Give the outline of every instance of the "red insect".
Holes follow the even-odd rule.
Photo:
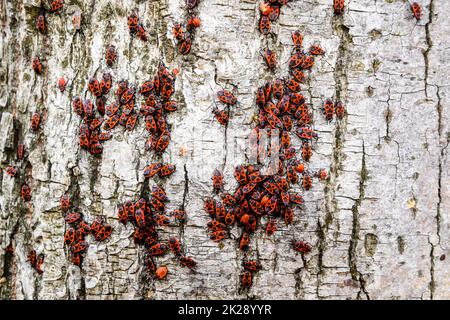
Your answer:
[[[212,232],[226,230],[227,228],[226,224],[220,222],[216,220],[212,220],[207,223],[207,226]]]
[[[244,166],[240,165],[239,165],[235,167],[234,176],[240,185],[243,185],[247,183],[247,174]]]
[[[304,73],[301,70],[297,69],[293,69],[295,70],[291,70],[291,74],[297,81],[301,83],[305,83],[306,81],[306,77]]]
[[[274,219],[269,219],[269,220],[266,226],[266,235],[269,236],[273,234],[277,229],[276,220]]]
[[[289,225],[293,223],[294,215],[294,211],[292,207],[286,207],[286,208],[283,215],[284,220],[286,225]]]
[[[165,206],[163,202],[159,201],[156,197],[152,197],[150,201],[151,206],[157,211],[163,211]]]
[[[93,117],[94,115],[94,110],[92,101],[90,99],[86,99],[83,103],[83,109],[85,117],[87,117],[89,119]]]
[[[159,153],[162,153],[167,147],[170,141],[170,135],[169,137],[168,133],[163,133],[159,138],[157,141],[155,148],[155,151]]]
[[[237,102],[237,98],[229,91],[225,89],[217,92],[217,98],[223,103],[231,106],[236,104]]]
[[[186,221],[186,212],[183,210],[176,210],[172,212],[174,213],[173,214],[175,218],[178,222],[182,223]]]
[[[23,200],[23,201],[27,202],[31,200],[31,190],[27,183],[24,183],[21,188],[21,196]]]
[[[337,15],[343,14],[344,7],[345,1],[346,0],[333,0],[333,4],[334,14]]]
[[[411,4],[411,8],[413,15],[418,22],[421,18],[422,14],[422,9],[420,5],[416,2],[415,2]]]
[[[187,23],[188,30],[199,27],[201,23],[200,20],[197,16],[194,16],[190,17]]]
[[[66,231],[64,235],[64,243],[66,246],[70,246],[75,240],[76,229],[69,227]]]
[[[306,141],[304,141],[302,145],[302,157],[305,161],[309,162],[310,159],[312,155],[312,148],[310,143]]]
[[[309,243],[301,241],[295,241],[297,242],[293,242],[293,246],[294,250],[303,254],[306,254],[310,252],[312,248],[311,247]]]
[[[35,266],[35,270],[40,274],[44,273],[43,272],[42,267],[44,260],[44,256],[42,253],[38,255]]]
[[[269,8],[269,12],[268,16],[270,20],[270,21],[274,21],[278,20],[280,13],[280,6],[276,5],[271,5]]]
[[[213,188],[216,192],[220,191],[223,187],[223,176],[221,172],[217,169],[215,169],[213,173],[212,179],[213,183]]]
[[[176,169],[176,166],[172,164],[167,164],[162,166],[160,171],[159,174],[162,177],[171,175]]]
[[[261,269],[261,265],[256,261],[252,260],[248,261],[245,261],[243,264],[244,268],[249,271],[254,273],[259,271]]]
[[[264,15],[261,15],[259,23],[259,28],[261,33],[265,35],[269,34],[271,29],[271,25],[269,17]]]
[[[17,169],[14,167],[9,165],[8,164],[5,168],[6,173],[10,176],[13,177],[17,174]]]
[[[227,125],[229,121],[229,117],[228,113],[224,110],[221,110],[215,107],[212,111],[214,115],[214,116],[219,123],[224,126],[228,126]]]
[[[240,238],[239,245],[240,250],[243,251],[247,250],[250,242],[250,237],[248,233],[244,232],[241,236]]]
[[[42,74],[43,67],[39,57],[35,57],[32,62],[32,67],[35,72],[40,75],[41,74]]]
[[[67,81],[64,77],[60,77],[62,78],[59,78],[58,83],[58,87],[61,92],[64,92],[66,87]]]
[[[132,14],[128,16],[128,20],[127,22],[130,32],[131,33],[133,34],[137,32],[138,22],[139,24],[139,19],[137,15],[133,13],[134,14]]]
[[[171,250],[176,256],[180,256],[181,254],[181,245],[179,241],[176,237],[170,237],[168,242]]]
[[[324,55],[325,53],[325,51],[318,45],[311,45],[311,47],[309,49],[309,53],[313,55]]]
[[[194,269],[196,265],[196,263],[192,258],[184,256],[182,256],[179,258],[180,264],[184,266],[191,269]]]
[[[161,201],[165,202],[168,201],[168,198],[165,191],[161,187],[157,186],[154,186],[152,189],[152,196],[156,197],[157,198]]]
[[[90,233],[91,232],[89,224],[88,224],[83,220],[79,222],[77,228],[77,232],[84,236]]]
[[[296,133],[299,138],[303,140],[310,140],[317,137],[317,133],[312,129],[307,127],[301,127],[297,129]]]
[[[184,39],[179,46],[178,50],[180,54],[185,55],[186,55],[190,52],[192,44],[192,41],[190,37],[185,37]]]
[[[288,63],[290,69],[294,69],[301,66],[304,62],[305,57],[303,53],[304,52],[299,51],[292,55],[288,62]]]
[[[81,266],[82,261],[82,257],[81,254],[77,253],[72,253],[71,258],[72,264],[76,266]]]
[[[118,123],[120,119],[120,116],[117,114],[115,114],[109,118],[104,122],[103,129],[108,130],[110,130],[114,128]]]
[[[305,190],[310,190],[312,186],[312,178],[309,174],[305,173],[303,173],[302,181],[302,185]]]
[[[302,196],[301,196],[297,194],[289,194],[289,201],[294,204],[303,204],[304,201],[303,200]]]
[[[17,152],[17,156],[19,160],[22,160],[24,157],[25,149],[25,145],[23,144],[19,144],[18,147]]]
[[[301,64],[300,68],[306,70],[312,68],[314,64],[314,58],[311,56],[304,56],[301,62]]]
[[[109,132],[101,132],[99,136],[99,141],[106,141],[111,139],[112,138],[112,134]]]
[[[72,17],[72,24],[75,30],[80,30],[81,28],[81,13],[78,11],[74,13]]]
[[[77,212],[74,212],[70,213],[65,216],[65,221],[69,224],[71,224],[75,223],[81,219],[81,214]]]
[[[269,69],[274,69],[276,66],[277,59],[275,53],[268,48],[267,47],[264,51],[263,55],[266,63]]]
[[[339,101],[335,103],[335,112],[337,119],[342,120],[344,118],[345,114],[345,109],[342,102],[340,101]]]
[[[110,45],[107,49],[106,54],[106,61],[107,65],[111,67],[113,65],[117,58],[117,54],[116,49],[114,45]]]
[[[168,268],[165,266],[159,266],[155,271],[155,277],[160,280],[164,279],[166,276],[168,272]]]
[[[218,201],[215,205],[215,215],[216,219],[220,221],[220,222],[224,222],[226,214],[226,209],[223,203],[224,202]]]
[[[80,125],[79,134],[79,144],[81,148],[85,149],[89,149],[90,145],[90,135],[89,128],[86,124],[82,124]]]
[[[162,163],[154,163],[144,168],[144,175],[146,178],[150,178],[154,176],[156,174],[160,172],[162,167]]]
[[[27,256],[27,261],[29,261],[32,266],[35,267],[37,259],[37,255],[35,250],[30,250]]]
[[[241,283],[242,287],[246,288],[250,288],[252,285],[252,273],[249,271],[245,271],[242,276],[241,281]]]
[[[299,83],[295,80],[296,79],[292,77],[285,81],[286,86],[290,89],[290,91],[295,93],[300,91],[301,88]]]
[[[76,243],[71,246],[71,251],[73,254],[76,253],[80,253],[86,251],[89,245],[86,241],[81,241],[77,243]]]
[[[50,0],[50,12],[54,13],[62,9],[63,8],[64,0]]]
[[[138,24],[137,28],[136,29],[136,33],[138,37],[139,38],[143,41],[146,42],[148,40],[148,36],[146,31],[142,24]]]
[[[134,128],[136,124],[137,120],[137,114],[131,114],[128,118],[126,124],[126,128],[128,131],[132,131]]]
[[[327,99],[324,104],[323,106],[323,110],[322,111],[325,116],[325,119],[328,121],[332,121],[334,115],[335,109],[333,101],[331,99]]]
[[[158,243],[149,248],[148,251],[151,256],[159,256],[165,254],[169,247],[162,243]]]
[[[302,47],[303,37],[299,31],[295,31],[292,35],[292,38],[295,50],[297,51],[301,51],[302,49]]]
[[[112,232],[112,227],[109,225],[102,225],[102,226],[99,230],[99,231],[94,234],[96,241],[103,241],[110,237],[110,236]]]
[[[45,16],[42,12],[42,14],[39,14],[36,21],[36,29],[43,34],[45,34],[47,31],[47,29]]]
[[[214,216],[215,214],[215,203],[214,199],[208,197],[204,199],[204,209],[210,216]]]
[[[210,239],[216,242],[219,242],[226,237],[227,234],[226,231],[222,230],[217,230],[219,231],[215,231],[210,235]]]
[[[321,169],[317,172],[316,172],[315,176],[316,176],[322,181],[326,180],[327,176],[327,173],[325,169]]]
[[[60,199],[60,206],[63,212],[67,212],[69,210],[71,206],[70,195],[66,193],[67,194],[63,194]]]
[[[81,98],[79,97],[74,97],[72,101],[73,109],[74,112],[81,116],[82,116],[84,111],[83,106],[83,102]]]
[[[280,79],[275,79],[272,86],[272,93],[274,98],[279,99],[284,96],[284,90],[283,81]]]
[[[183,29],[181,24],[179,23],[177,23],[173,25],[172,29],[172,33],[175,39],[179,41],[181,41],[184,37]]]

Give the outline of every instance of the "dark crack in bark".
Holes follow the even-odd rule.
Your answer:
[[[359,209],[365,196],[365,184],[368,178],[368,174],[366,166],[366,155],[364,142],[363,140],[362,149],[362,156],[360,173],[359,186],[359,198],[355,200],[355,203],[352,208],[352,230],[349,248],[348,251],[348,258],[350,273],[353,281],[358,281],[360,285],[360,292],[358,292],[358,299],[361,295],[361,292],[365,294],[366,298],[369,299],[369,295],[366,290],[365,286],[365,282],[362,277],[362,274],[358,271],[357,264],[357,252],[356,252],[359,239],[360,226],[359,213]]]

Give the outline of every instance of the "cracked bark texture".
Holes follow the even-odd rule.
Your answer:
[[[198,9],[202,24],[197,33],[190,56],[177,56],[170,28],[184,13],[182,0],[135,1],[87,0],[66,1],[63,13],[47,16],[49,31],[47,37],[37,34],[34,25],[40,1],[26,0],[13,1],[1,0],[0,162],[19,165],[20,174],[15,179],[0,173],[0,299],[191,299],[244,298],[269,299],[450,299],[449,245],[450,175],[448,158],[450,90],[449,86],[450,26],[447,0],[423,0],[424,16],[418,24],[411,17],[408,2],[403,0],[347,0],[344,17],[332,17],[331,0],[293,1],[282,8],[279,21],[273,24],[273,35],[266,38],[257,30],[259,0],[202,0]],[[290,34],[297,29],[304,35],[306,47],[317,41],[326,51],[325,57],[317,60],[304,93],[313,102],[315,125],[321,138],[315,145],[310,169],[330,168],[330,179],[324,184],[316,183],[311,191],[304,193],[305,208],[290,227],[282,226],[272,239],[259,232],[252,241],[253,254],[260,259],[264,270],[256,274],[253,286],[248,293],[239,290],[242,254],[236,247],[236,240],[227,239],[221,247],[210,240],[204,227],[208,218],[202,209],[202,198],[212,193],[211,174],[216,167],[223,169],[227,188],[234,191],[233,167],[247,160],[239,148],[251,129],[256,109],[254,98],[257,87],[275,76],[285,76],[291,45]],[[132,133],[114,128],[114,138],[107,143],[100,161],[78,148],[79,117],[72,113],[70,102],[75,95],[86,96],[88,77],[108,70],[103,53],[110,42],[118,48],[118,62],[111,71],[115,81],[122,79],[141,83],[153,75],[160,60],[181,71],[176,84],[176,98],[181,104],[180,109],[168,117],[172,127],[172,140],[162,159],[177,165],[177,171],[163,183],[171,201],[167,210],[185,207],[189,218],[183,229],[172,227],[163,229],[163,238],[177,234],[198,264],[197,273],[181,268],[170,254],[157,261],[169,267],[170,272],[166,281],[153,282],[143,278],[143,251],[130,240],[132,227],[119,224],[116,215],[116,204],[139,195],[144,182],[142,170],[155,156],[144,151],[146,133],[142,121]],[[102,214],[114,228],[111,239],[105,243],[91,243],[82,269],[71,265],[63,244],[64,220],[58,204],[60,196],[68,190],[78,193],[80,209],[89,221]],[[212,119],[211,106],[216,90],[236,85],[239,106],[232,110],[230,124],[226,130]],[[318,108],[327,96],[342,99],[349,115],[342,124],[326,124]],[[148,43],[130,38],[125,17],[133,11],[138,14],[150,35]],[[44,273],[41,277],[26,263],[26,254],[32,248],[45,253]],[[259,50],[267,45],[277,53],[279,64],[274,74],[264,67]],[[314,250],[303,259],[289,247],[294,237],[310,242]],[[44,125],[37,135],[29,131],[31,113],[36,111],[45,113]],[[20,198],[20,185],[25,176],[32,189],[32,202],[24,205]],[[37,53],[43,62],[45,74],[37,77],[31,69],[31,60]],[[28,160],[20,165],[15,161],[18,142],[25,144],[29,153]],[[71,22],[72,13],[82,11],[83,20],[82,33],[74,33]],[[60,75],[69,79],[68,89],[62,95],[55,86]],[[16,251],[12,259],[5,259],[5,249],[11,240]]]

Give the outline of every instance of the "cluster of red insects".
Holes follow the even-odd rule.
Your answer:
[[[195,261],[191,258],[184,255],[182,251],[182,246],[180,242],[176,237],[172,237],[165,243],[160,240],[157,228],[159,226],[169,226],[171,223],[170,218],[164,214],[165,210],[165,203],[169,201],[164,189],[158,186],[154,186],[148,197],[142,197],[135,202],[129,201],[118,205],[118,215],[119,221],[125,225],[128,221],[135,227],[133,238],[136,244],[143,245],[146,250],[146,264],[147,271],[157,279],[163,279],[166,275],[168,271],[166,266],[156,267],[154,258],[165,254],[170,249],[182,266],[194,269],[196,265]],[[179,224],[183,224],[186,218],[186,214],[184,210],[174,210],[171,214]]]
[[[128,25],[130,33],[132,36],[136,36],[140,39],[145,42],[148,40],[148,35],[145,29],[140,21],[138,16],[136,14],[132,13],[132,14],[128,16]]]
[[[82,117],[82,122],[79,127],[79,143],[81,148],[88,150],[91,154],[96,155],[103,153],[103,147],[101,143],[110,139],[111,139],[111,134],[107,132],[101,132],[101,125],[103,122],[103,117],[105,114],[109,116],[111,112],[109,111],[110,106],[105,107],[106,101],[106,96],[110,91],[112,84],[112,76],[108,73],[104,73],[101,82],[94,78],[90,78],[88,86],[91,93],[96,99],[95,105],[96,109],[100,116],[96,116],[94,108],[94,103],[89,99],[83,100],[79,97],[75,97],[72,102],[74,112]],[[103,127],[106,131],[112,126],[113,119],[109,118]]]
[[[281,219],[288,225],[293,223],[295,206],[300,206],[304,201],[300,194],[289,192],[290,186],[300,183],[305,191],[310,190],[314,176],[323,181],[328,176],[324,168],[313,173],[305,169],[305,165],[297,157],[297,152],[291,143],[291,134],[293,130],[302,142],[301,156],[304,162],[309,162],[312,154],[312,142],[318,137],[312,126],[312,113],[300,91],[300,85],[306,81],[305,72],[314,65],[314,56],[324,55],[324,50],[315,44],[305,53],[302,46],[303,40],[302,36],[297,30],[292,36],[295,51],[289,61],[290,78],[286,80],[276,79],[266,83],[257,89],[256,102],[259,110],[258,123],[252,134],[259,140],[264,132],[271,136],[277,134],[280,142],[279,150],[270,150],[280,154],[276,173],[264,175],[261,170],[261,163],[254,165],[239,165],[235,168],[234,175],[239,185],[233,194],[222,192],[224,183],[222,173],[216,169],[212,177],[214,191],[222,196],[220,200],[216,200],[211,197],[204,199],[204,209],[212,218],[207,224],[211,240],[220,241],[228,236],[230,228],[236,223],[242,230],[239,240],[239,250],[248,250],[251,236],[264,221],[266,236],[271,236],[277,229],[277,219]],[[323,111],[328,121],[332,120],[334,113],[340,120],[346,112],[341,102],[334,104],[330,99],[324,103]],[[259,269],[257,261],[252,260],[243,262],[245,269],[240,282],[245,289],[252,285],[252,275]],[[227,106],[236,105],[237,99],[233,94],[227,91],[220,91],[217,98]],[[293,250],[305,254],[311,251],[311,245],[302,241],[293,241]],[[221,124],[227,124],[228,118],[215,116]]]
[[[83,255],[86,251],[89,245],[85,239],[87,235],[91,234],[97,242],[103,241],[109,238],[112,232],[112,227],[104,222],[103,218],[97,217],[90,225],[83,219],[81,214],[77,211],[73,211],[75,209],[72,203],[70,195],[67,193],[60,198],[60,207],[64,214],[65,221],[68,225],[64,235],[64,243],[69,249],[72,263],[77,266],[81,266],[83,258]]]
[[[36,28],[40,33],[45,34],[47,33],[47,24],[45,15],[47,11],[53,14],[59,13],[63,9],[64,0],[49,0],[49,8],[41,7],[40,12],[36,19]],[[34,71],[38,74],[42,74],[43,68],[40,58],[37,55],[32,62],[32,67]]]
[[[214,116],[219,123],[224,126],[227,126],[229,121],[230,115],[230,107],[235,106],[237,103],[237,99],[234,95],[234,94],[229,91],[225,89],[218,91],[217,93],[217,97],[221,103],[225,105],[224,109],[220,109],[215,106],[212,111],[214,115]]]
[[[177,42],[178,50],[179,54],[185,55],[189,54],[195,34],[195,30],[200,26],[200,19],[194,14],[192,12],[197,6],[200,0],[186,0],[186,6],[189,16],[184,27],[183,23],[179,22],[175,23],[172,28],[172,32],[173,36]]]
[[[289,2],[291,0],[268,0],[268,2],[262,2],[259,7],[261,15],[259,22],[259,29],[262,34],[267,35],[271,32],[271,22],[277,21],[279,17],[281,7]]]

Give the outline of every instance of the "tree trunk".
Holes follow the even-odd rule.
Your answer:
[[[61,13],[46,14],[48,33],[42,36],[35,28],[41,0],[1,1],[2,35],[1,39],[0,164],[17,166],[17,176],[0,173],[0,299],[211,299],[450,299],[449,226],[450,193],[448,152],[450,87],[445,81],[449,79],[450,24],[447,0],[423,0],[423,18],[416,23],[407,1],[383,1],[361,0],[347,1],[343,17],[334,17],[331,0],[292,1],[281,8],[279,20],[272,23],[272,35],[264,36],[258,30],[260,0],[201,0],[196,11],[201,21],[189,55],[179,55],[171,30],[173,23],[187,17],[184,0],[121,1],[103,0],[67,0]],[[268,238],[261,227],[252,237],[250,252],[243,255],[236,244],[239,228],[231,228],[231,237],[218,244],[210,240],[205,224],[210,219],[203,209],[203,198],[213,195],[211,176],[215,168],[223,171],[226,191],[235,191],[234,167],[248,160],[242,148],[259,112],[254,100],[257,88],[270,79],[287,77],[292,44],[291,33],[297,29],[304,35],[304,48],[318,42],[327,53],[316,61],[302,92],[314,111],[314,129],[319,133],[307,170],[327,169],[329,176],[325,182],[314,180],[313,188],[305,193],[299,185],[291,189],[304,195],[304,209],[296,214],[293,225],[278,224],[279,231]],[[80,117],[71,109],[74,96],[89,98],[88,78],[111,72],[115,86],[122,78],[137,85],[153,77],[161,60],[171,69],[179,68],[174,97],[179,103],[178,111],[169,114],[172,139],[161,161],[176,164],[176,172],[166,179],[144,179],[142,168],[162,158],[144,149],[148,134],[141,118],[133,132],[117,126],[99,158],[79,148]],[[187,254],[197,261],[196,271],[181,267],[171,253],[157,259],[157,264],[170,268],[166,280],[154,280],[144,275],[144,249],[133,242],[133,226],[119,224],[116,205],[127,200],[136,200],[149,186],[163,185],[170,200],[167,212],[184,207],[187,213],[186,225],[160,228],[160,238],[179,237]],[[62,194],[76,190],[78,209],[89,222],[102,215],[114,230],[106,242],[91,241],[81,268],[73,265],[62,239],[67,226],[58,202]],[[226,128],[215,120],[212,112],[217,90],[235,88],[239,104],[231,109],[230,122]],[[325,98],[343,101],[348,113],[344,120],[327,123],[320,111]],[[243,256],[257,258],[263,269],[255,274],[250,290],[240,289]],[[129,35],[127,15],[135,11],[149,34],[147,43]],[[31,248],[45,255],[42,275],[35,271],[26,259]],[[269,46],[279,57],[275,72],[266,68],[260,51]],[[306,255],[295,254],[291,246],[293,238],[311,243],[312,251]],[[105,64],[105,50],[111,43],[117,47],[118,59],[111,69]],[[42,127],[35,133],[30,129],[32,113],[42,113]],[[31,187],[31,202],[23,202],[20,194],[23,181]],[[33,57],[39,56],[44,67],[42,76],[32,70]],[[81,31],[75,31],[71,17],[79,11],[82,15]],[[25,160],[18,161],[16,154],[19,143],[26,146]],[[60,76],[69,81],[63,94],[56,86]],[[15,254],[6,254],[6,247],[11,243]],[[294,147],[301,148],[301,142],[293,138]]]

